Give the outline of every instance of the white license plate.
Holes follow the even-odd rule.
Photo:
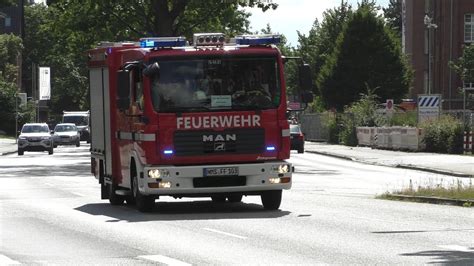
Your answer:
[[[238,176],[239,174],[238,167],[218,167],[214,168],[204,168],[204,176]]]

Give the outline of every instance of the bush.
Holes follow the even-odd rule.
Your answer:
[[[426,146],[425,150],[428,152],[447,153],[452,154],[459,154],[463,153],[463,142],[464,128],[463,123],[450,116],[442,116],[440,119],[427,121],[421,124],[421,128],[423,128],[425,135],[423,140]]]
[[[328,138],[328,142],[334,144],[339,144],[339,127],[336,114],[332,114],[328,116],[327,126],[329,135]]]
[[[348,146],[357,146],[358,144],[357,136],[356,131],[356,122],[352,113],[346,113],[342,115],[341,120],[341,127],[339,133],[339,142]]]

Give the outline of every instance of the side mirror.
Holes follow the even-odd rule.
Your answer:
[[[130,105],[130,72],[127,70],[121,70],[117,72],[117,86],[118,90],[117,91],[118,95],[117,100],[117,106],[119,110],[123,111],[128,109]]]
[[[312,91],[312,80],[311,69],[309,65],[310,64],[303,64],[298,67],[298,71],[300,90],[303,91]]]
[[[143,75],[150,77],[154,76],[158,78],[159,78],[160,74],[160,67],[158,63],[156,62],[152,64],[147,66],[143,69]]]

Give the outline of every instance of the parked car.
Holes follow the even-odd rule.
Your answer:
[[[72,123],[60,123],[62,124],[57,124],[54,129],[54,133],[53,137],[54,143],[54,147],[57,147],[59,145],[76,145],[76,147],[80,147],[80,134],[78,129],[76,125]]]
[[[291,146],[291,150],[297,150],[299,154],[300,153],[304,153],[304,134],[302,133],[300,125],[291,124],[290,127],[290,134]]]
[[[18,155],[23,155],[25,151],[48,151],[49,155],[53,154],[54,148],[53,139],[51,135],[49,127],[46,123],[28,123],[23,125],[22,129],[18,138]]]

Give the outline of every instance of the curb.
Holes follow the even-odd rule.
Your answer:
[[[455,172],[446,170],[432,169],[429,168],[410,165],[399,165],[401,164],[394,165],[390,165],[378,163],[368,162],[363,160],[359,160],[355,158],[347,156],[328,153],[326,152],[313,151],[309,150],[305,150],[305,152],[323,155],[346,160],[362,163],[367,164],[381,166],[396,168],[400,168],[404,169],[415,170],[439,174],[455,176],[457,177],[472,178],[473,176],[469,174]]]
[[[462,199],[452,199],[439,197],[419,196],[414,196],[398,194],[388,194],[390,195],[386,195],[387,199],[409,200],[411,201],[422,202],[434,204],[438,204],[453,205],[458,206],[469,207],[474,206],[474,200]]]

